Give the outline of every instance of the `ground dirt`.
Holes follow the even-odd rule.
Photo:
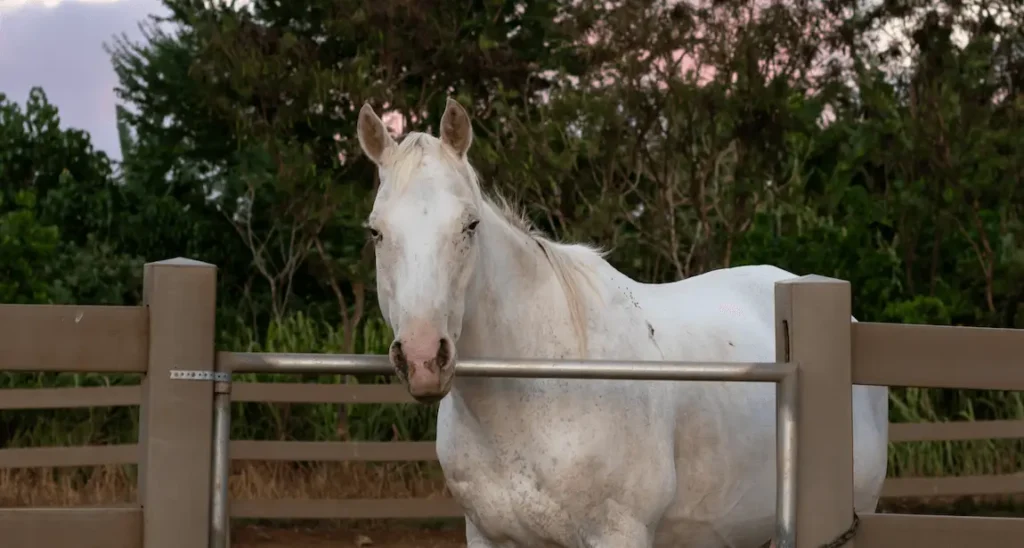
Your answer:
[[[457,530],[419,530],[404,528],[389,531],[378,529],[367,530],[337,529],[328,530],[304,528],[274,528],[255,526],[243,526],[232,532],[232,546],[236,548],[421,548],[466,548],[464,532]]]
[[[357,526],[323,527],[277,527],[246,524],[240,524],[232,531],[232,547],[240,548],[466,548],[464,532],[461,527],[447,526],[443,529],[434,528],[420,529],[395,522],[395,526],[379,525],[362,528]],[[966,499],[932,500],[930,505],[913,500],[890,500],[880,505],[879,511],[886,512],[922,514],[984,515],[1007,517],[1024,517],[1024,501],[1017,497],[1002,497],[998,500]]]
[[[235,463],[230,485],[232,500],[383,498],[419,498],[451,495],[444,490],[444,482],[435,462],[428,466],[418,466],[407,463],[313,463],[299,466],[292,463],[240,461]],[[232,536],[232,547],[244,548],[466,548],[463,525],[457,520],[338,520],[270,521],[235,521]],[[137,501],[134,467],[110,465],[88,469],[0,469],[0,508],[33,507],[79,507],[126,504]],[[969,497],[922,500],[885,500],[879,510],[897,513],[1024,517],[1024,496],[1008,497]]]

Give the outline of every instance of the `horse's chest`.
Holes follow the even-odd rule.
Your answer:
[[[501,443],[452,417],[443,411],[439,415],[437,446],[438,457],[450,491],[463,508],[467,517],[493,546],[560,546],[571,537],[575,505],[566,500],[551,481],[551,471],[542,463],[546,462],[544,454],[538,454],[535,446]],[[582,501],[583,497],[573,497]]]
[[[554,539],[564,538],[569,532],[567,528],[569,521],[565,515],[567,509],[544,487],[529,463],[522,459],[510,458],[488,458],[485,448],[461,442],[458,447],[448,451],[438,450],[439,456],[449,489],[465,510],[467,516],[487,539],[498,546],[505,545],[545,546]]]

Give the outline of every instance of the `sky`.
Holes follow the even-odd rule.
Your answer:
[[[91,134],[94,146],[116,159],[121,159],[115,119],[116,98],[113,91],[118,82],[103,44],[113,44],[113,38],[123,32],[133,39],[139,39],[138,23],[152,13],[163,14],[164,10],[159,0],[0,0],[0,92],[23,106],[32,87],[41,86],[50,100],[59,110],[62,126],[83,129]]]

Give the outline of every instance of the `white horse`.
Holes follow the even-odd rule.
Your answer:
[[[388,355],[410,394],[422,403],[440,400],[436,448],[448,486],[465,511],[469,548],[527,547],[602,548],[757,547],[769,540],[774,532],[776,478],[775,449],[775,389],[773,383],[756,383],[454,378],[455,357],[774,362],[774,282],[796,276],[773,266],[749,266],[718,270],[670,284],[642,284],[617,271],[592,248],[553,242],[530,229],[523,219],[484,197],[467,155],[473,137],[468,113],[451,99],[441,119],[440,139],[415,131],[396,143],[371,107],[364,105],[358,119],[358,138],[364,152],[379,168],[380,185],[367,225],[375,245],[379,306],[396,335]],[[853,388],[855,510],[863,514],[875,511],[887,467],[887,388],[857,386]]]

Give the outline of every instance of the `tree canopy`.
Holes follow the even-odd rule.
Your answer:
[[[536,224],[559,238],[592,242],[610,250],[609,261],[637,280],[663,282],[726,266],[763,263],[852,281],[855,313],[862,320],[1024,328],[1024,227],[1022,223],[1024,10],[1011,1],[884,2],[870,9],[830,0],[765,5],[735,0],[681,2],[665,0],[282,1],[254,0],[241,7],[232,3],[164,0],[171,16],[146,22],[141,42],[120,37],[108,46],[118,78],[123,162],[116,164],[92,147],[86,133],[60,127],[57,110],[38,89],[23,107],[0,95],[0,248],[5,272],[0,293],[5,302],[136,303],[142,262],[182,255],[219,265],[221,344],[237,346],[265,340],[297,314],[332,326],[331,350],[380,352],[371,252],[361,226],[375,192],[375,172],[354,139],[358,108],[367,100],[411,128],[435,131],[447,96],[456,97],[472,114],[476,139],[469,155],[487,187],[520,201]],[[881,32],[896,28],[903,34],[879,48]],[[948,413],[957,413],[963,397],[949,392]]]

